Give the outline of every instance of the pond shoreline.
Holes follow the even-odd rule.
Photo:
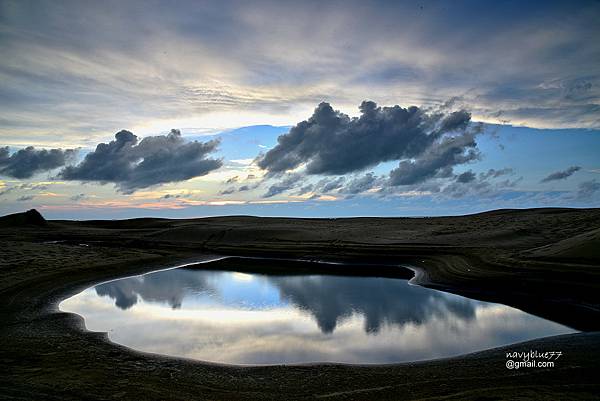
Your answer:
[[[107,333],[111,341],[139,351],[237,366],[299,365],[337,363],[365,365],[398,364],[452,357],[549,336],[573,333],[568,328],[500,304],[485,303],[412,284],[408,280],[413,274],[410,269],[396,265],[367,265],[299,260],[232,257],[216,258],[198,263],[176,264],[173,268],[153,270],[142,275],[130,276],[96,284],[58,304],[61,311],[83,316],[88,331]],[[505,324],[498,325],[495,317],[501,318]]]

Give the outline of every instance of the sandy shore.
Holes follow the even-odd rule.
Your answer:
[[[248,217],[229,217],[188,220],[145,219],[84,222],[52,221],[43,226],[0,219],[0,293],[2,297],[1,359],[7,370],[0,375],[0,397],[10,399],[287,399],[326,398],[359,399],[485,399],[593,399],[600,393],[598,359],[600,355],[600,297],[600,210],[540,209],[520,211],[499,211],[464,217],[405,219],[268,219]],[[139,353],[108,342],[104,334],[85,332],[81,317],[58,312],[55,305],[62,299],[100,281],[209,257],[215,255],[252,255],[348,261],[360,263],[409,263],[427,272],[425,285],[484,300],[501,302],[587,332],[548,338],[455,358],[417,363],[380,366],[327,365],[258,367],[252,368],[227,367]],[[505,350],[563,351],[554,369],[507,370]]]

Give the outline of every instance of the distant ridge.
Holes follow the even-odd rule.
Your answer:
[[[35,209],[31,209],[27,211],[19,213],[12,214],[0,217],[0,226],[5,227],[35,226],[41,226],[39,227],[47,226],[48,224],[45,218]]]

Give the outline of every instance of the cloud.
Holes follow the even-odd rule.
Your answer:
[[[321,180],[316,184],[315,188],[315,192],[328,193],[336,190],[342,187],[345,180],[344,176],[331,179],[326,178]]]
[[[229,195],[238,192],[244,192],[248,191],[253,190],[259,187],[261,183],[255,183],[253,184],[247,184],[241,185],[237,188],[233,186],[231,186],[219,192],[219,195]],[[277,188],[273,188],[273,193],[277,192]],[[239,181],[240,180],[235,180],[234,183]],[[279,184],[275,184],[276,187]],[[285,183],[281,185],[286,185]]]
[[[377,183],[381,181],[380,179],[370,172],[361,177],[354,178],[343,187],[340,192],[347,194],[353,195],[365,192],[373,188]]]
[[[594,86],[593,83],[584,79],[575,79],[577,80],[566,81],[562,87],[563,89],[563,95],[564,99],[569,100],[584,100],[593,102],[595,98],[592,94],[592,90]]]
[[[407,284],[405,280],[394,280],[369,277],[364,278],[325,276],[273,276],[264,276],[264,283],[274,287],[281,298],[273,302],[290,301],[298,308],[310,314],[323,333],[333,333],[340,322],[356,313],[364,317],[364,330],[368,333],[377,333],[386,323],[400,326],[408,324],[421,325],[437,317],[450,315],[453,319],[472,320],[475,316],[474,302],[461,298]],[[117,307],[124,310],[130,309],[140,300],[149,303],[160,303],[169,305],[173,309],[181,308],[186,299],[186,292],[191,291],[196,294],[216,294],[219,300],[226,304],[220,291],[214,284],[223,273],[212,271],[203,271],[183,269],[175,269],[166,271],[152,273],[139,277],[132,277],[97,285],[94,290],[98,296],[106,296],[114,300]],[[262,309],[274,306],[262,304]]]
[[[474,180],[465,183],[458,181],[458,180],[448,185],[441,190],[441,194],[454,198],[462,198],[474,194],[481,196],[491,195],[494,189],[492,185],[489,181],[479,180],[474,179]]]
[[[319,104],[310,118],[292,127],[289,132],[278,137],[278,144],[265,154],[259,155],[256,160],[258,166],[267,171],[263,182],[288,174],[270,187],[266,197],[299,187],[299,177],[309,180],[311,176],[339,176],[306,183],[297,191],[296,196],[312,192],[319,194],[336,192],[342,194],[352,195],[367,191],[376,186],[387,187],[421,184],[433,178],[454,178],[453,167],[480,159],[480,155],[475,138],[482,130],[481,124],[472,124],[468,111],[444,112],[445,108],[425,109],[414,106],[405,109],[399,106],[379,107],[373,102],[363,101],[360,106],[361,116],[352,118],[332,108],[330,104],[323,102]],[[378,177],[371,173],[349,179],[345,174],[353,174],[370,167],[394,160],[400,160],[398,167],[390,171],[388,178]],[[490,170],[490,175],[503,173]]]
[[[19,150],[10,155],[8,147],[0,148],[0,175],[21,179],[29,178],[38,173],[55,169],[64,165],[75,156],[77,150],[71,149],[52,149],[48,150],[44,149],[38,150],[31,146]]]
[[[357,313],[364,316],[364,330],[369,333],[378,333],[384,324],[404,325],[408,323],[420,325],[437,316],[448,314],[468,320],[474,318],[474,307],[467,301],[454,297],[447,297],[438,293],[428,292],[422,288],[408,285],[402,280],[384,280],[369,277],[358,280],[350,277],[335,277],[323,276],[316,280],[312,277],[303,276],[283,277],[272,276],[267,279],[277,287],[282,298],[291,300],[297,306],[313,315],[322,333],[333,333],[340,322],[352,315]]]
[[[365,174],[364,176],[355,178],[348,180],[346,176],[342,176],[331,178],[324,178],[315,183],[309,183],[300,187],[304,183],[304,176],[299,173],[295,173],[286,176],[278,182],[272,185],[269,189],[267,195],[278,194],[294,188],[301,187],[294,194],[299,196],[313,192],[313,199],[319,198],[321,194],[325,194],[337,192],[337,193],[353,195],[363,192],[373,187],[378,180],[372,173]]]
[[[79,194],[77,194],[70,197],[69,199],[73,201],[77,201],[85,199],[87,196],[85,194],[81,193]]]
[[[599,110],[600,91],[599,52],[595,38],[600,37],[599,2],[550,2],[526,4],[522,2],[495,2],[494,6],[458,1],[449,10],[443,3],[431,4],[423,11],[414,2],[379,2],[374,4],[351,0],[342,6],[320,7],[318,13],[304,2],[233,2],[226,0],[213,3],[182,1],[186,6],[170,7],[158,2],[142,8],[135,2],[70,2],[67,8],[60,2],[11,2],[3,9],[0,115],[5,143],[56,143],[56,127],[61,127],[61,139],[68,143],[82,143],[82,135],[104,135],[120,126],[164,126],[174,115],[206,130],[223,122],[230,127],[269,122],[288,123],[297,119],[294,112],[325,98],[345,107],[359,102],[366,93],[384,104],[402,97],[405,102],[436,105],[457,94],[463,95],[462,103],[479,121],[498,122],[497,113],[517,124],[539,127],[600,127]],[[451,40],[439,40],[447,32],[452,32]]]
[[[20,202],[33,200],[35,196],[33,195],[25,195],[18,198],[16,200]]]
[[[219,192],[219,195],[227,195],[232,194],[236,192],[236,189],[234,187],[230,187],[230,188],[225,189]]]
[[[486,172],[480,173],[480,177],[481,179],[494,178],[509,174],[514,174],[514,170],[511,168],[505,168],[498,170],[494,169],[490,169]]]
[[[441,113],[430,113],[416,106],[405,108],[399,106],[387,107],[379,107],[372,101],[363,101],[360,106],[361,116],[356,119],[333,109],[329,103],[323,102],[319,104],[310,118],[292,127],[288,133],[280,136],[277,145],[258,159],[258,166],[272,174],[280,173],[292,170],[302,165],[306,165],[306,174],[338,175],[362,170],[387,161],[399,160],[419,157],[428,151],[433,156],[434,152],[429,149],[439,140],[442,147],[452,147],[448,138],[442,139],[444,135],[453,131],[464,131],[470,122],[470,114],[465,111],[459,111],[445,115]],[[469,137],[470,141],[462,146],[475,146],[473,138]],[[439,154],[438,159],[445,156]]]
[[[468,183],[475,180],[476,178],[476,174],[471,171],[467,171],[457,176],[456,181],[460,183]]]
[[[259,187],[260,185],[260,183],[253,183],[255,184],[243,185],[238,188],[238,192],[241,192],[253,190]]]
[[[390,172],[390,185],[394,186],[403,185],[411,185],[421,183],[431,178],[435,177],[446,178],[452,176],[452,171],[454,166],[478,160],[480,156],[475,139],[476,131],[469,131],[457,136],[447,137],[433,144],[412,160],[407,160],[401,161],[398,167]]]
[[[493,169],[476,174],[470,170],[455,176],[455,180],[438,191],[427,189],[433,192],[440,192],[444,195],[454,198],[460,198],[472,195],[477,195],[483,197],[489,197],[497,195],[507,188],[512,188],[524,178],[506,179],[502,181],[497,181],[496,179],[505,175],[510,175],[514,174],[514,170],[510,168],[504,168],[499,170]]]
[[[314,184],[308,183],[310,184],[305,185],[300,188],[296,194],[297,195],[303,195],[313,191],[314,187]]]
[[[206,142],[186,142],[181,136],[179,130],[173,130],[167,135],[146,137],[139,141],[137,136],[127,130],[122,130],[115,135],[115,140],[108,143],[100,143],[93,152],[87,154],[82,162],[75,166],[68,166],[61,171],[59,175],[64,180],[93,181],[104,183],[115,183],[120,191],[126,193],[131,193],[141,188],[172,182],[178,182],[205,175],[222,166],[222,160],[206,158],[210,153],[214,152],[219,144],[218,140],[213,140]]]
[[[593,180],[582,182],[579,187],[577,194],[577,198],[583,200],[587,200],[591,198],[596,192],[600,191],[600,183],[595,180]]]
[[[115,300],[115,305],[121,309],[126,310],[137,304],[139,298],[147,302],[166,302],[171,308],[176,309],[180,308],[185,294],[185,290],[189,288],[196,288],[205,290],[212,289],[210,277],[219,273],[209,272],[206,274],[200,274],[196,271],[184,269],[175,269],[168,273],[160,272],[144,275],[140,277],[127,278],[98,285],[94,289],[99,296],[107,296]]]
[[[11,193],[15,191],[40,191],[47,190],[52,182],[25,182],[27,183],[15,184],[8,186],[4,186],[0,187],[0,197]]]
[[[267,198],[272,197],[295,187],[298,182],[302,179],[302,175],[295,173],[297,174],[289,174],[283,178],[283,179],[276,183],[271,185],[263,196],[263,198]]]
[[[568,178],[576,172],[582,169],[578,166],[572,166],[567,169],[562,171],[558,171],[550,174],[546,177],[540,181],[540,182],[544,183],[552,181],[561,180]]]
[[[341,194],[352,195],[363,193],[384,182],[385,181],[370,172],[366,174],[348,179],[343,176],[332,179],[325,178],[314,184],[309,184],[303,187],[299,190],[298,195],[302,195],[309,192],[315,192],[315,197],[318,197],[318,194],[330,193],[335,191]]]

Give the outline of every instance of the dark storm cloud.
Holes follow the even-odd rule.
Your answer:
[[[377,183],[391,186],[420,184],[432,178],[448,178],[454,176],[453,167],[479,159],[479,153],[475,138],[481,131],[481,126],[471,126],[470,113],[464,110],[448,113],[427,110],[417,107],[403,108],[399,106],[379,107],[374,102],[364,101],[360,106],[361,116],[354,118],[335,110],[326,102],[319,104],[310,118],[297,124],[287,133],[279,137],[277,146],[257,159],[258,166],[268,171],[267,177],[273,177],[305,165],[304,175],[336,175],[350,173],[393,160],[400,160],[399,167],[391,171],[386,183],[370,174],[347,182],[344,176],[331,179],[324,179],[315,184],[307,184],[299,190],[300,195],[308,192],[325,193],[336,191],[349,194],[357,194],[370,189]],[[271,196],[296,187],[298,179],[291,182],[288,177],[273,185],[266,196]]]
[[[9,155],[9,147],[0,148],[0,175],[21,179],[29,178],[37,173],[54,169],[62,166],[75,155],[76,150],[70,149],[64,150],[60,149],[40,150],[35,149],[32,145],[23,149],[19,150]]]
[[[567,169],[562,171],[558,171],[550,174],[548,176],[541,180],[542,183],[553,181],[566,179],[582,168],[578,166],[572,166]]]
[[[374,102],[365,101],[360,105],[361,117],[354,118],[333,109],[329,103],[324,102],[319,104],[310,118],[297,124],[286,134],[279,136],[277,145],[258,160],[258,166],[272,174],[288,171],[305,164],[307,174],[337,175],[361,170],[388,161],[420,157],[439,141],[441,146],[448,147],[447,139],[443,139],[444,135],[453,131],[464,132],[470,121],[470,114],[464,111],[460,111],[448,114],[430,113],[418,107],[403,108],[399,106],[387,107],[378,107]],[[463,146],[476,146],[471,137]],[[448,160],[458,162],[459,157],[456,155]]]
[[[451,113],[442,120],[442,124],[440,130],[441,133],[453,131],[461,129],[466,129],[470,121],[471,117],[470,113],[464,110],[462,110],[455,112]]]
[[[222,166],[222,160],[206,158],[209,154],[215,151],[219,143],[216,139],[206,142],[185,142],[178,130],[172,130],[168,135],[147,137],[139,141],[137,136],[126,130],[122,130],[115,135],[115,140],[108,143],[100,143],[93,152],[87,154],[82,162],[76,166],[69,166],[61,171],[60,176],[64,180],[94,181],[105,183],[115,183],[121,192],[130,193],[138,189],[165,183],[182,181],[205,175]]]
[[[476,131],[468,131],[457,136],[447,137],[429,147],[412,160],[407,160],[401,161],[398,167],[390,172],[390,185],[394,186],[419,184],[433,177],[440,177],[442,178],[451,176],[453,166],[462,164],[479,159],[480,155],[475,140]]]

